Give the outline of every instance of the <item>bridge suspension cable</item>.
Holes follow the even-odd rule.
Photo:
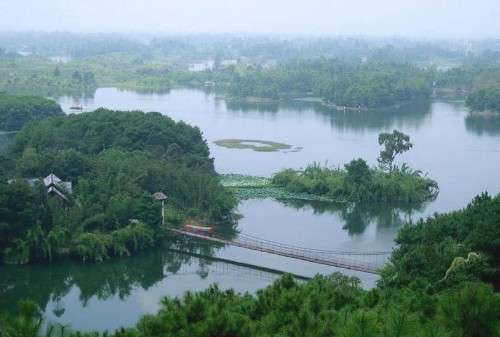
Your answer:
[[[378,259],[387,255],[391,252],[376,251],[372,252],[357,252],[338,250],[328,250],[314,249],[281,243],[270,240],[259,238],[253,235],[245,233],[240,233],[237,237],[232,240],[211,234],[195,232],[188,230],[169,228],[167,229],[174,233],[200,239],[239,247],[249,249],[311,262],[326,265],[377,274],[381,266],[380,263],[361,261],[351,258],[353,256],[361,257],[365,260],[370,257]]]
[[[334,250],[328,250],[309,248],[299,246],[290,244],[286,244],[276,241],[260,238],[254,235],[246,233],[239,233],[239,238],[244,238],[252,240],[252,239],[260,242],[264,242],[280,246],[287,247],[299,250],[303,250],[305,252],[315,252],[324,254],[339,255],[365,256],[389,255],[393,252],[389,251],[356,251]]]

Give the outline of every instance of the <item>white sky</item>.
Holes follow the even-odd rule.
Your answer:
[[[500,38],[500,0],[0,0],[0,31],[35,30],[67,30],[81,32],[127,32],[208,33],[279,33],[298,34],[353,35],[477,38],[484,37]]]

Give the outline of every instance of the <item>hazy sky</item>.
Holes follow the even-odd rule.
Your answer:
[[[232,0],[0,0],[0,31],[23,30],[66,30],[84,32],[196,32],[219,33],[224,32],[257,33],[322,34],[331,35],[360,35],[435,37],[495,37],[500,38],[500,0]]]

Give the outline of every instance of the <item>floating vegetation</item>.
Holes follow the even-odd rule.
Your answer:
[[[313,195],[308,193],[296,193],[288,191],[285,188],[272,185],[270,178],[236,174],[223,174],[221,177],[221,184],[227,188],[233,190],[236,195],[240,200],[257,199],[263,199],[270,198],[280,200],[295,200],[318,201],[322,201],[333,202],[334,200],[326,197]]]
[[[270,178],[254,176],[238,174],[222,174],[220,179],[221,183],[224,187],[233,188],[258,188],[271,187],[271,180]]]
[[[261,152],[274,152],[278,151],[289,152],[297,152],[303,149],[301,147],[294,147],[291,145],[284,143],[263,140],[241,139],[222,139],[213,142],[217,145],[223,147],[235,149],[250,149],[254,151]]]

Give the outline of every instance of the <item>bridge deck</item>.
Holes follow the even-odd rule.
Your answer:
[[[241,235],[237,238],[233,240],[229,240],[211,235],[207,235],[179,229],[169,228],[167,229],[176,234],[187,236],[218,243],[235,246],[251,250],[258,251],[305,261],[325,265],[374,274],[378,274],[380,267],[375,264],[344,257],[347,255],[370,256],[383,255],[387,255],[389,252],[369,252],[363,253],[319,250],[315,249],[310,249],[289,245],[282,244],[245,235]]]

